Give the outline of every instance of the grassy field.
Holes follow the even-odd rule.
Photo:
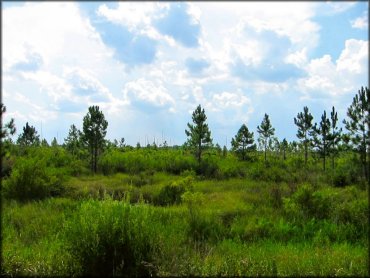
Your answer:
[[[355,184],[342,187],[334,187],[322,182],[293,182],[282,179],[278,182],[267,179],[257,179],[250,176],[218,179],[200,176],[191,171],[184,171],[178,175],[160,171],[136,173],[118,173],[106,175],[88,175],[84,174],[66,179],[63,184],[63,193],[58,197],[43,198],[39,200],[18,201],[7,198],[3,199],[2,226],[2,275],[102,275],[145,276],[149,275],[168,276],[185,275],[208,276],[220,275],[227,276],[295,276],[299,275],[328,276],[366,276],[368,272],[368,211],[367,192],[363,187]]]

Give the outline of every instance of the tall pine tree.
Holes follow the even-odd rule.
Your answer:
[[[0,140],[1,140],[15,134],[16,130],[14,120],[12,117],[9,122],[3,125],[3,115],[6,111],[6,106],[1,103],[0,104],[0,117],[1,123]]]
[[[72,155],[76,155],[78,152],[78,151],[82,146],[81,138],[82,140],[82,135],[81,131],[77,129],[77,127],[73,124],[72,124],[69,130],[69,132],[67,138],[65,138],[64,143],[66,148]]]
[[[332,156],[332,169],[334,169],[335,165],[335,156],[337,155],[338,151],[338,145],[341,139],[341,135],[342,129],[337,127],[338,118],[337,113],[335,110],[334,105],[332,108],[330,120],[331,120],[331,124],[330,145],[330,152]]]
[[[107,130],[108,123],[105,119],[103,112],[99,110],[99,106],[90,106],[87,115],[83,119],[83,139],[89,149],[91,158],[91,168],[96,174],[97,170],[97,162],[98,156],[102,150],[105,142],[104,138],[105,138]]]
[[[231,144],[233,148],[233,149],[239,156],[242,160],[246,160],[247,156],[247,152],[256,149],[256,145],[254,144],[254,140],[253,136],[254,136],[253,132],[250,132],[245,124],[243,124],[238,131],[234,138],[232,138]]]
[[[266,114],[265,114],[260,126],[257,126],[257,132],[259,133],[260,137],[259,137],[264,147],[264,160],[266,163],[267,159],[267,146],[269,145],[271,136],[273,136],[275,131],[275,130],[272,126],[268,115]]]
[[[288,141],[284,138],[281,143],[281,148],[283,152],[283,159],[286,160],[286,152],[288,149],[288,145],[289,147]]]
[[[38,146],[40,143],[40,139],[35,128],[35,127],[29,125],[27,121],[25,128],[24,126],[23,129],[23,131],[19,136],[17,140],[17,143],[22,146]]]
[[[305,156],[305,164],[307,164],[308,154],[308,149],[312,141],[310,137],[310,133],[312,129],[312,123],[313,117],[311,113],[310,114],[307,106],[305,106],[303,110],[303,113],[301,112],[297,114],[297,118],[294,118],[294,122],[297,127],[298,127],[297,136],[300,140],[301,139],[304,146]]]
[[[366,179],[370,182],[370,158],[368,158],[370,151],[370,92],[368,87],[362,87],[358,92],[353,99],[352,103],[349,107],[347,111],[348,120],[344,120],[343,122],[346,128],[349,132],[350,140],[354,149],[358,151],[360,154],[364,175]]]
[[[331,128],[330,120],[327,118],[326,111],[324,111],[323,115],[322,115],[320,124],[315,123],[315,124],[311,133],[313,135],[314,141],[314,145],[316,148],[318,152],[323,159],[323,166],[324,172],[326,169],[326,158],[329,152],[331,141],[330,127]]]
[[[201,156],[203,151],[208,147],[212,146],[212,142],[211,133],[208,126],[206,122],[207,118],[204,109],[201,108],[200,104],[192,114],[192,120],[194,124],[187,123],[189,130],[185,130],[185,134],[189,137],[187,143],[194,151],[196,157],[199,163],[201,162]]]

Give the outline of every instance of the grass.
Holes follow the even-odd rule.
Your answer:
[[[323,182],[295,182],[282,180],[278,171],[267,179],[259,180],[249,176],[212,179],[197,176],[191,171],[185,171],[180,175],[146,170],[138,174],[120,173],[108,175],[83,175],[67,179],[63,185],[65,189],[63,197],[45,199],[38,201],[17,202],[4,199],[2,217],[3,261],[2,275],[47,275],[52,276],[89,275],[95,273],[107,275],[139,276],[146,275],[173,276],[179,275],[214,276],[255,276],[259,275],[276,276],[367,276],[368,224],[368,203],[366,190],[358,185],[334,187]],[[252,175],[260,175],[257,170],[251,169]]]

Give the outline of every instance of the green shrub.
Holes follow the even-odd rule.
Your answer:
[[[132,206],[124,202],[112,201],[113,200],[95,201],[90,200],[82,203],[80,208],[74,216],[66,225],[66,230],[65,237],[66,247],[76,262],[76,275],[101,276],[115,276],[117,275],[127,277],[148,276],[154,274],[155,269],[149,266],[153,260],[152,255],[156,248],[157,244],[157,237],[158,230],[156,224],[151,222],[152,216],[150,208],[144,205],[136,206]]]
[[[12,169],[14,165],[14,158],[12,157],[2,157],[1,165],[1,169],[0,176],[2,178],[10,176]]]
[[[139,187],[146,185],[150,185],[154,183],[153,182],[154,171],[150,170],[148,170],[146,171],[140,172],[139,174],[135,175],[131,175],[126,179],[125,180],[126,183]]]
[[[244,241],[258,241],[258,240],[271,237],[273,228],[273,225],[270,220],[263,217],[252,217],[250,218],[244,217],[238,218],[232,223],[231,228],[231,235],[234,237]]]
[[[183,172],[187,170],[190,171],[194,169],[195,169],[196,162],[194,158],[190,156],[185,156],[177,154],[173,154],[166,160],[165,165],[165,169],[163,169],[169,173],[170,173],[178,175]]]
[[[313,187],[308,184],[302,184],[290,198],[283,198],[284,204],[284,209],[287,214],[295,219],[308,219],[312,218],[321,219],[327,219],[330,217],[330,213],[333,207],[334,200],[333,199],[333,191],[329,190],[314,191]]]
[[[188,219],[187,217],[188,227],[187,234],[189,238],[197,242],[210,241],[216,242],[225,236],[225,232],[224,227],[220,218],[215,215],[210,214],[205,212],[200,209],[201,206],[204,202],[204,195],[199,192],[192,192],[188,191],[183,194],[181,198],[188,208]]]
[[[156,198],[155,203],[163,206],[168,205],[178,204],[182,201],[181,196],[187,191],[188,191],[192,190],[192,186],[193,178],[190,176],[177,181],[173,182],[163,187]]]
[[[64,190],[63,183],[66,177],[66,169],[59,169],[52,167],[47,167],[46,161],[37,157],[26,157],[18,159],[15,164],[11,175],[4,184],[4,195],[8,198],[23,201],[34,199],[40,199],[51,196],[57,196],[62,194]]]
[[[219,174],[219,170],[218,159],[214,157],[210,156],[203,158],[203,160],[201,160],[200,164],[197,165],[196,171],[198,175],[202,175],[209,178],[215,178]]]

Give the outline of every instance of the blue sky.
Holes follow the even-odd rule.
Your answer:
[[[297,140],[293,118],[307,106],[314,116],[314,121],[319,121],[324,109],[328,113],[335,105],[341,122],[345,117],[346,110],[355,94],[361,86],[368,86],[368,2],[148,2],[4,2],[2,6],[2,101],[7,107],[5,121],[14,117],[18,133],[14,136],[15,140],[28,120],[49,143],[55,137],[62,143],[72,123],[82,128],[82,120],[90,105],[99,105],[109,123],[107,137],[112,140],[124,137],[129,144],[152,142],[162,143],[162,139],[172,144],[182,144],[186,141],[185,127],[191,120],[191,113],[199,103],[205,108],[214,143],[230,145],[230,141],[244,122],[257,138],[256,126],[260,124],[265,113],[269,115],[279,139]]]

